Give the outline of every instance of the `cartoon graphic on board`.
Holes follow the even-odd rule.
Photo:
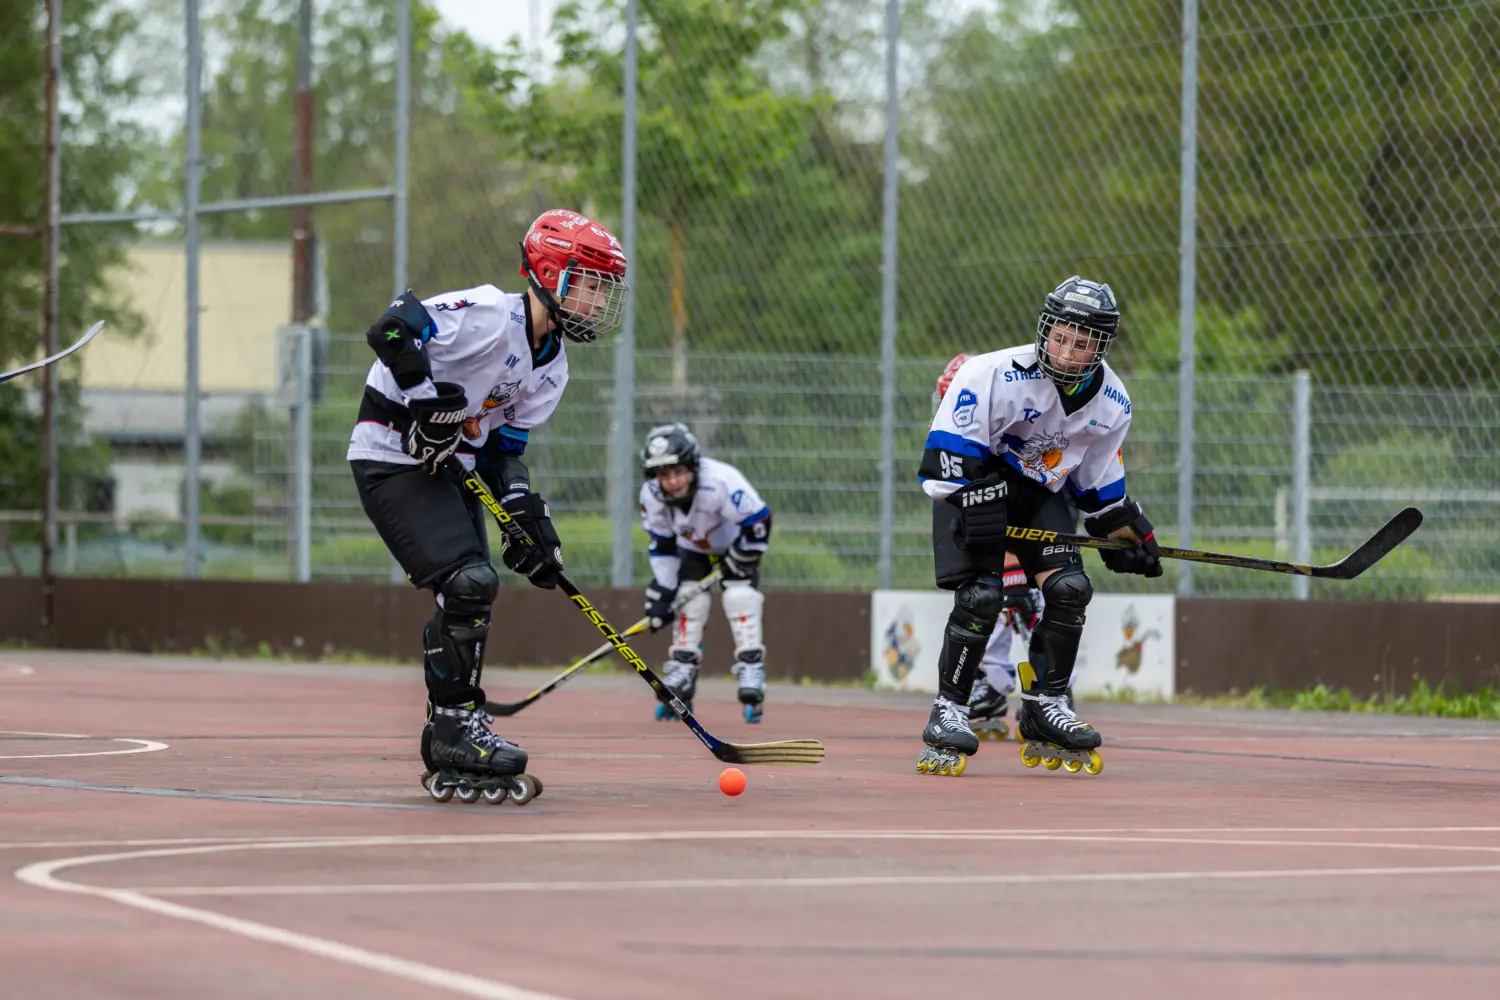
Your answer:
[[[1133,604],[1126,606],[1121,619],[1123,642],[1115,657],[1115,665],[1133,675],[1139,672],[1142,662],[1145,644],[1148,640],[1161,639],[1160,633],[1155,629],[1142,632],[1139,616]]]

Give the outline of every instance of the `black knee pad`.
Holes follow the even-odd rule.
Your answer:
[[[1040,588],[1046,602],[1043,616],[1067,624],[1082,625],[1087,607],[1093,596],[1092,583],[1085,571],[1079,566],[1067,566],[1048,577]]]
[[[1088,606],[1093,594],[1091,581],[1080,566],[1067,566],[1048,577],[1041,589],[1047,603],[1042,616],[1031,638],[1027,668],[1022,671],[1022,686],[1025,691],[1040,690],[1044,694],[1059,695],[1066,691],[1071,682]]]
[[[484,699],[479,685],[483,667],[483,646],[490,629],[493,602],[499,590],[499,579],[493,567],[487,561],[466,564],[449,575],[438,588],[444,602],[424,631],[424,646],[429,694],[434,703],[446,707]]]
[[[679,648],[671,650],[669,654],[670,659],[680,663],[697,665],[701,663],[701,653],[696,650]]]
[[[967,636],[980,635],[987,637],[993,632],[997,620],[1003,608],[1003,589],[1000,577],[993,574],[983,574],[957,587],[954,605],[949,621],[950,627],[956,627]]]
[[[460,567],[447,577],[439,587],[439,593],[443,598],[444,608],[460,615],[482,615],[488,619],[499,588],[498,574],[490,563],[486,561],[470,563]]]

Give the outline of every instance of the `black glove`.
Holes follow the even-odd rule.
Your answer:
[[[1006,545],[1007,501],[1008,486],[997,474],[991,474],[961,487],[945,499],[959,511],[956,529],[960,546],[969,550],[1002,550]]]
[[[649,629],[653,634],[669,623],[673,617],[672,606],[679,588],[666,588],[654,580],[645,588],[645,615],[650,621]]]
[[[741,581],[751,579],[757,570],[763,552],[741,548],[732,543],[720,560],[719,564],[723,578],[728,581]]]
[[[518,526],[524,529],[532,544],[516,544],[502,533],[502,561],[507,568],[528,578],[533,585],[545,589],[554,589],[563,570],[560,539],[553,524],[546,504],[538,493],[530,492],[504,500],[500,505]]]
[[[1102,561],[1112,572],[1138,574],[1149,578],[1160,577],[1163,573],[1160,558],[1160,547],[1154,536],[1154,528],[1137,503],[1127,497],[1121,505],[1098,516],[1085,519],[1085,528],[1090,536],[1122,539],[1136,543],[1135,549],[1099,550]]]
[[[437,396],[410,400],[407,407],[413,419],[402,435],[403,447],[407,455],[416,459],[429,474],[433,474],[457,451],[462,433],[462,424],[467,415],[468,403],[463,388],[455,383],[436,382]]]
[[[1037,617],[1036,593],[1028,582],[1024,569],[1016,567],[1006,569],[1002,576],[1002,613],[1008,621],[1013,621],[1027,629],[1032,628]]]

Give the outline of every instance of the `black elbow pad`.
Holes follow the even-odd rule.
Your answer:
[[[423,304],[408,290],[396,298],[378,320],[367,329],[367,342],[380,360],[392,373],[398,386],[405,392],[431,378],[431,367],[424,347],[436,330]]]

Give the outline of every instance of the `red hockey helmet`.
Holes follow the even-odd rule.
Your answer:
[[[942,399],[961,366],[969,359],[969,354],[961,353],[954,356],[949,362],[937,380],[933,402],[935,407],[940,404]]]
[[[625,279],[628,262],[617,238],[597,222],[570,210],[556,209],[543,213],[533,223],[522,242],[521,274],[526,277],[559,329],[574,342],[589,342],[618,328],[629,289]]]

